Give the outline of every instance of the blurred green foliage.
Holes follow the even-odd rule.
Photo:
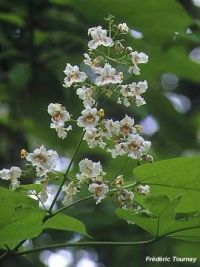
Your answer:
[[[80,113],[81,108],[80,103],[73,89],[67,89],[62,86],[64,76],[63,71],[66,63],[79,64],[83,58],[83,53],[87,46],[87,28],[104,24],[103,18],[109,13],[115,15],[117,22],[126,22],[129,27],[143,33],[143,39],[129,38],[130,45],[139,51],[143,51],[149,55],[149,64],[143,67],[142,74],[139,79],[148,79],[149,89],[145,97],[147,105],[139,109],[132,108],[128,110],[124,109],[101,98],[101,102],[109,117],[120,118],[124,113],[132,114],[137,122],[150,114],[158,121],[159,131],[148,138],[153,142],[152,151],[156,160],[170,157],[199,153],[200,101],[200,85],[199,64],[189,59],[189,54],[193,48],[199,46],[200,40],[200,32],[199,11],[192,5],[191,1],[162,0],[158,1],[152,0],[143,1],[139,0],[73,0],[1,0],[0,5],[1,65],[0,82],[0,168],[20,163],[19,153],[21,148],[31,149],[41,144],[57,149],[61,155],[70,156],[79,137],[78,129],[74,129],[73,133],[64,141],[58,139],[53,131],[49,129],[50,120],[46,110],[49,102],[59,102],[65,105],[70,112],[76,116]],[[114,205],[109,202],[96,207],[92,201],[70,210],[70,215],[75,215],[89,225],[90,233],[98,240],[132,240],[133,235],[140,239],[145,239],[147,235],[143,231],[128,225],[118,220],[114,215]],[[199,255],[199,246],[181,241],[171,241],[165,240],[157,244],[131,248],[99,248],[100,261],[104,263],[106,267],[130,266],[161,266],[161,264],[146,264],[144,260],[146,255]],[[162,85],[162,73],[172,73],[178,76],[179,82],[173,93],[182,94],[189,98],[192,104],[190,110],[185,113],[179,113],[166,96],[166,90]],[[86,150],[87,146],[83,144],[78,160],[85,156],[95,159],[100,159],[105,166],[111,169],[110,176],[118,172],[123,157],[114,161],[99,150]],[[38,260],[37,255],[32,255],[32,263],[9,262],[7,266],[44,266]],[[59,235],[55,236],[53,232],[49,232],[48,242],[65,241],[67,236]],[[132,176],[132,170],[136,163],[130,160],[127,164],[124,174],[131,180]],[[45,238],[33,241],[35,245],[44,242]],[[185,33],[188,28],[192,29],[192,34]],[[198,262],[192,266],[200,266]]]

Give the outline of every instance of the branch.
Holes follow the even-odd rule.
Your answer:
[[[87,200],[92,198],[93,196],[94,195],[91,195],[87,196],[76,201],[72,203],[57,210],[52,214],[48,216],[48,219],[53,217],[57,214],[65,210],[66,209],[67,209],[74,206]]]
[[[64,184],[67,179],[67,177],[73,162],[77,154],[83,139],[85,132],[84,130],[79,141],[73,155],[68,167],[65,174],[62,182],[54,198],[48,211],[49,215],[50,214],[52,213],[52,210],[57,199]]]
[[[20,252],[16,252],[16,254],[14,255],[19,256],[24,255],[41,251],[47,249],[53,249],[65,247],[69,247],[86,246],[130,246],[143,245],[155,242],[156,241],[158,241],[155,239],[150,239],[150,240],[131,242],[119,242],[101,241],[92,241],[86,242],[88,241],[82,242],[70,243],[66,243],[50,245],[36,248]]]

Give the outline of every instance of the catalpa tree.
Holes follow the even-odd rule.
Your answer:
[[[0,229],[1,263],[11,257],[17,257],[49,248],[101,245],[118,246],[131,246],[151,243],[167,237],[196,241],[200,241],[200,218],[199,213],[200,205],[199,200],[200,180],[199,158],[178,158],[155,162],[150,154],[151,142],[142,137],[142,126],[137,123],[134,118],[126,114],[120,121],[108,118],[100,99],[111,100],[130,109],[134,106],[139,107],[146,104],[143,94],[147,91],[148,85],[146,80],[138,81],[141,65],[148,63],[148,56],[143,52],[139,52],[127,45],[126,38],[129,28],[126,23],[116,24],[113,16],[107,16],[106,21],[109,29],[104,29],[100,26],[90,28],[88,32],[89,40],[87,53],[85,53],[82,68],[67,63],[64,71],[65,75],[63,86],[68,90],[74,90],[82,103],[82,111],[78,117],[73,116],[63,103],[50,103],[46,109],[50,117],[50,127],[60,139],[67,139],[68,135],[73,134],[73,129],[78,126],[80,133],[80,138],[68,165],[64,172],[59,172],[56,168],[56,161],[59,156],[57,152],[42,145],[32,151],[21,149],[22,167],[12,166],[8,169],[1,169],[0,177],[4,182],[0,190],[1,203],[0,208]],[[95,205],[101,205],[105,201],[114,201],[116,206],[116,215],[133,226],[137,225],[145,230],[150,234],[150,239],[138,241],[125,242],[108,240],[91,240],[90,231],[83,222],[67,214],[67,209],[93,198]],[[30,249],[24,248],[23,244],[28,240],[38,237],[48,229],[70,231],[81,234],[81,240],[53,245],[48,244]],[[86,157],[82,158],[76,168],[74,164],[82,143],[87,144],[89,150],[97,147],[114,160],[122,155],[125,160],[121,164],[120,169],[115,170],[115,175],[111,176],[100,161],[94,161]],[[126,166],[127,161],[137,162],[137,167],[133,168],[132,178],[123,176],[123,170]],[[56,183],[58,187],[48,208],[46,203],[49,198],[49,185]],[[35,176],[34,183],[27,184],[25,180],[29,176]],[[74,169],[79,169],[75,174]],[[59,200],[60,206],[56,205]]]

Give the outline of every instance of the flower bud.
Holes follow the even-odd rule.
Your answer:
[[[113,23],[115,18],[113,15],[109,14],[105,19],[105,21],[109,21],[109,22]]]
[[[27,157],[28,153],[25,149],[21,149],[20,154],[20,156],[22,159]]]
[[[135,125],[134,128],[136,129],[137,133],[141,133],[143,129],[144,128],[140,125]]]
[[[99,116],[100,117],[104,117],[105,115],[104,109],[101,108],[97,113]]]
[[[131,53],[133,50],[134,49],[130,47],[126,47],[126,52]]]
[[[125,34],[129,32],[129,28],[126,23],[122,23],[118,25],[118,29],[120,32]]]
[[[123,186],[124,182],[124,180],[123,175],[118,175],[114,181],[114,184],[118,187],[119,187]]]
[[[143,157],[143,161],[144,160],[148,162],[153,163],[153,156],[149,155],[144,155]]]
[[[124,47],[120,41],[116,41],[115,44],[115,50],[120,53],[122,53],[124,51]]]
[[[104,58],[101,56],[99,56],[93,60],[93,64],[97,67],[101,65],[100,64],[103,62]]]

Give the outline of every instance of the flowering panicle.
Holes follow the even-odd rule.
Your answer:
[[[51,116],[50,127],[55,130],[59,138],[65,139],[72,127],[69,123],[77,122],[77,126],[84,131],[82,139],[86,142],[90,149],[98,147],[111,154],[112,158],[124,155],[132,159],[150,161],[152,161],[152,157],[148,153],[151,146],[151,142],[145,140],[141,135],[142,131],[142,127],[136,124],[134,118],[125,114],[121,120],[107,118],[103,107],[99,107],[99,98],[109,98],[113,97],[117,104],[125,105],[125,107],[134,106],[140,107],[146,103],[143,96],[148,87],[147,80],[135,82],[134,77],[140,74],[140,64],[146,64],[148,61],[148,56],[143,52],[134,51],[130,46],[126,46],[124,37],[129,33],[129,28],[126,23],[115,24],[112,15],[105,19],[109,25],[108,30],[99,26],[90,28],[88,31],[89,40],[87,53],[84,53],[84,64],[82,69],[67,63],[64,72],[65,76],[63,86],[67,88],[74,87],[79,98],[82,102],[83,108],[76,121],[63,105],[56,103],[49,103],[47,110],[48,114]],[[69,204],[82,188],[86,185],[90,193],[92,193],[97,204],[110,195],[115,195],[117,201],[120,207],[133,210],[138,213],[142,208],[137,205],[135,201],[135,195],[138,194],[145,196],[149,194],[151,188],[147,185],[133,185],[130,191],[125,185],[125,179],[122,174],[106,179],[106,172],[104,172],[100,162],[94,162],[88,158],[84,158],[78,163],[79,171],[74,178],[68,177],[68,170],[66,173],[60,186],[57,197],[62,189],[62,201],[63,205]],[[21,157],[25,159],[36,170],[37,182],[42,184],[42,190],[37,194],[39,200],[43,203],[48,199],[48,185],[50,181],[50,173],[54,171],[56,162],[58,155],[56,151],[52,150],[47,150],[43,145],[30,153],[24,150],[21,151]],[[10,180],[12,189],[16,189],[21,186],[19,179],[22,173],[21,169],[17,167],[13,167],[9,169],[4,169],[0,171],[0,178],[6,180]],[[129,83],[126,83],[126,77],[130,77]],[[74,156],[69,166],[71,168]]]

